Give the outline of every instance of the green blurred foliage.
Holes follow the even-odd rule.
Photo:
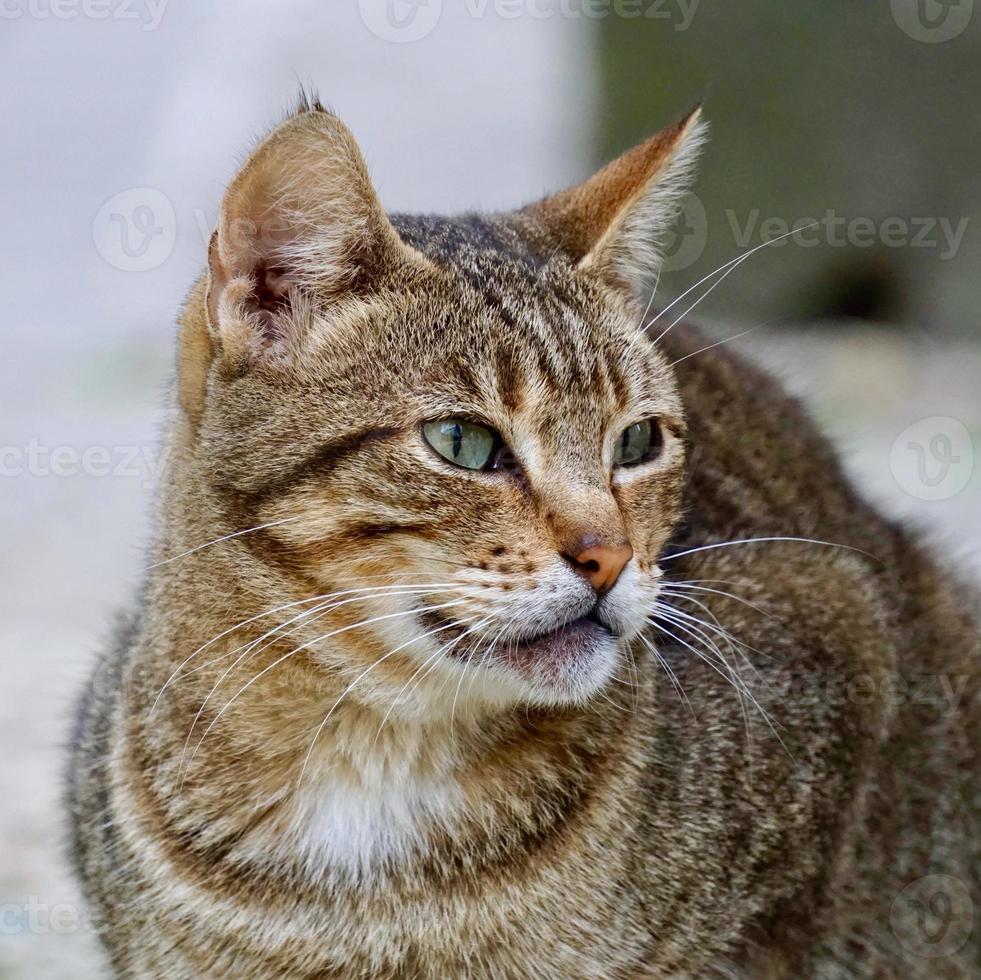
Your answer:
[[[641,17],[629,16],[614,2],[600,24],[600,63],[603,82],[597,160],[610,158],[703,99],[712,134],[694,190],[707,215],[704,252],[693,264],[664,273],[662,296],[671,296],[745,249],[745,231],[755,217],[750,244],[762,242],[761,225],[772,218],[770,236],[784,222],[823,217],[832,209],[839,223],[833,240],[853,243],[834,247],[824,227],[811,232],[819,244],[767,248],[747,261],[700,306],[700,315],[758,322],[855,317],[915,325],[931,330],[980,335],[981,285],[981,189],[977,176],[981,147],[981,116],[974,99],[981,86],[981,2],[957,37],[938,44],[915,38],[901,28],[893,7],[907,5],[906,16],[944,17],[939,0],[793,0],[779,4],[741,0],[640,0]],[[943,0],[952,9],[974,0]]]

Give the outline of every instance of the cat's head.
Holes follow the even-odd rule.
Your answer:
[[[697,112],[618,159],[583,184],[514,213],[453,219],[387,216],[375,196],[357,145],[337,117],[315,105],[294,115],[260,144],[226,192],[210,249],[204,330],[184,336],[181,400],[193,437],[192,455],[239,528],[269,525],[248,539],[269,564],[270,574],[287,577],[296,600],[336,593],[318,626],[329,637],[308,651],[353,677],[377,662],[362,688],[381,696],[404,687],[416,671],[427,697],[557,705],[589,697],[607,682],[650,616],[658,587],[658,555],[679,516],[686,424],[671,368],[642,330],[649,284],[658,266],[657,242],[674,218],[704,131]]]

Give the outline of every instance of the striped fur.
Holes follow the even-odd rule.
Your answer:
[[[116,976],[127,978],[321,978],[974,977],[978,933],[939,959],[914,954],[917,923],[894,912],[896,894],[928,873],[952,876],[978,899],[978,635],[974,596],[944,575],[905,531],[880,519],[850,488],[824,439],[778,385],[723,348],[678,361],[706,344],[693,329],[678,326],[657,345],[635,336],[643,313],[632,294],[657,258],[636,252],[637,220],[663,222],[699,128],[688,119],[581,188],[508,216],[387,217],[378,208],[353,141],[332,115],[309,105],[259,148],[226,198],[207,276],[195,287],[183,316],[178,396],[153,569],[110,651],[100,659],[81,705],[69,776],[73,853]],[[741,673],[769,721],[680,640],[653,633],[646,620],[669,581],[717,582],[751,604],[703,591],[701,603],[744,644]],[[589,612],[597,598],[561,555],[582,531],[631,540],[635,557],[597,608],[612,637],[538,658],[522,655],[522,640]],[[421,422],[456,414],[493,424],[521,462],[515,473],[471,473],[444,465],[419,438]],[[610,444],[626,424],[653,415],[663,422],[666,448],[655,462],[611,476]],[[955,679],[958,703],[927,703],[899,685],[924,677]],[[815,537],[859,551],[778,541],[685,554],[699,544],[767,536]],[[236,239],[232,225],[250,215],[260,224],[281,206],[290,220],[271,246],[250,226]],[[335,604],[316,621],[299,602],[332,592]]]

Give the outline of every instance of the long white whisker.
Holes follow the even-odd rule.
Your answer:
[[[498,644],[511,624],[505,622],[497,632],[491,642],[482,654],[477,664],[473,668],[473,672],[468,687],[466,698],[469,700],[473,687],[475,681],[481,670],[492,655]]]
[[[700,651],[693,647],[688,642],[665,628],[662,621],[666,620],[690,636],[704,640],[688,626],[680,621],[673,619],[661,609],[655,619],[651,621],[654,626],[694,653],[717,673],[724,678],[739,692],[755,700],[742,678],[720,654],[717,647],[713,644],[712,651],[719,659],[719,664],[706,656],[706,651]],[[759,710],[763,712],[761,706]]]
[[[478,643],[476,648],[469,653],[464,663],[457,686],[451,708],[450,729],[452,731],[455,720],[455,711],[461,687],[468,670],[472,665],[472,658],[479,648],[481,642],[487,638],[485,634]],[[490,623],[495,617],[491,616],[484,623]]]
[[[719,341],[704,346],[694,351],[688,353],[670,363],[669,367],[674,367],[689,358],[699,354],[739,339],[753,332],[759,328],[753,327]]]
[[[427,586],[398,586],[389,591],[381,591],[359,596],[349,600],[324,602],[283,622],[256,639],[251,641],[185,672],[181,679],[186,678],[234,655],[243,651],[249,656],[260,653],[269,646],[319,621],[327,616],[335,609],[350,602],[386,599],[396,596],[414,596],[431,594],[438,591],[461,592],[466,590],[466,586],[431,588]],[[292,628],[286,629],[291,623],[296,623]]]
[[[705,551],[738,545],[771,542],[793,542],[813,544],[844,549],[862,554],[876,561],[882,561],[875,556],[856,547],[843,544],[808,538],[788,536],[771,536],[714,543],[671,554],[660,559],[664,562]]]
[[[662,584],[659,591],[670,592],[679,588],[682,592],[694,591],[719,595],[733,600],[747,606],[768,619],[774,619],[772,614],[760,606],[744,598],[727,591],[711,588],[698,584],[698,581],[713,581],[711,580],[698,580],[691,582],[687,582],[672,580],[665,580]]]
[[[722,272],[724,274],[682,314],[673,321],[652,343],[656,345],[668,332],[682,320],[712,291],[740,265],[757,252],[786,238],[813,227],[817,226],[821,222],[815,222],[796,228],[784,234],[755,246],[743,254],[732,259],[704,277],[684,292],[656,315],[647,326],[645,330],[654,324],[679,302],[705,282]]]
[[[748,697],[788,755],[793,756],[780,736],[770,716],[761,705],[740,676],[723,658],[722,663],[726,666],[726,671],[722,670],[715,662],[685,640],[678,636],[657,620],[651,620],[654,627],[685,647],[728,682],[739,694],[745,722],[748,727],[748,719],[745,713],[745,708],[742,704],[742,696]],[[691,635],[691,631],[681,623],[676,621],[672,624]],[[747,736],[749,731],[747,726]]]
[[[697,717],[693,707],[671,666],[655,647],[653,643],[645,636],[641,634],[640,639],[652,654],[657,662],[665,672],[681,698],[683,699],[694,717]]]
[[[375,741],[376,744],[387,721],[398,702],[413,681],[423,669],[451,651],[466,637],[490,621],[490,618],[485,618],[470,628],[466,630],[447,645],[443,645],[414,672],[404,686],[398,693],[382,719]],[[450,623],[445,626],[441,627],[439,631],[455,627],[457,623]]]
[[[740,708],[748,741],[752,738],[745,701],[747,697],[751,700],[772,728],[769,718],[735,668],[729,664],[718,645],[700,629],[687,625],[680,619],[668,613],[662,608],[658,613],[659,617],[666,620],[695,640],[700,640],[725,668],[729,675],[730,681],[737,690],[742,692],[739,698]]]
[[[730,631],[726,629],[710,607],[695,596],[663,589],[660,593],[671,598],[688,602],[700,609],[713,621],[710,623],[670,603],[663,604],[669,609],[681,616],[685,617],[720,635],[733,647],[744,647],[757,653],[761,653],[752,647],[735,637]]]
[[[219,543],[246,535],[264,529],[297,521],[301,517],[296,516],[270,522],[222,536],[206,543],[195,547],[179,554],[146,566],[145,572],[178,560]]]
[[[736,655],[742,659],[758,677],[759,671],[741,648],[743,644],[720,625],[716,626],[673,606],[659,603],[657,614],[682,627],[687,625],[689,634],[695,633],[716,655],[720,661],[729,667],[728,663],[712,634],[718,635],[726,642]],[[756,651],[752,648],[745,644],[746,649]]]

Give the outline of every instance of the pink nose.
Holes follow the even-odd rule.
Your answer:
[[[573,565],[587,579],[598,593],[608,592],[617,581],[623,569],[633,556],[632,546],[627,542],[616,544],[603,542],[590,545],[567,557]]]

